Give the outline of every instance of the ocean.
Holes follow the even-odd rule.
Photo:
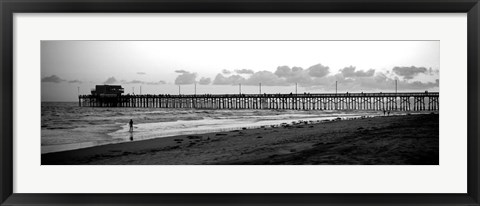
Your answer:
[[[275,126],[284,123],[289,123],[301,121],[308,121],[315,122],[340,118],[357,118],[363,116],[376,116],[383,115],[382,111],[331,111],[273,110],[222,110],[188,109],[142,108],[105,108],[79,107],[77,102],[41,102],[41,153],[49,153],[123,142],[135,141],[187,134],[196,134],[252,128]],[[129,132],[129,122],[131,118],[134,123],[134,132]]]

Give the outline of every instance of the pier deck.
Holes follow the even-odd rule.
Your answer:
[[[410,92],[408,93],[346,93],[286,94],[211,94],[189,95],[172,95],[158,94],[106,96],[84,95],[79,95],[79,107],[134,107],[157,108],[181,108],[204,109],[270,109],[293,110],[388,110],[411,111],[439,110],[439,92]]]

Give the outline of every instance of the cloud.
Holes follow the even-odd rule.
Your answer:
[[[238,69],[234,71],[238,74],[252,74],[255,72],[253,70],[249,69]]]
[[[224,69],[223,68],[222,73],[227,75],[233,73],[231,71]]]
[[[290,75],[291,71],[290,67],[286,66],[279,66],[274,73],[276,75],[279,77],[288,77]]]
[[[131,84],[142,84],[145,82],[138,80],[133,80],[129,82],[126,83]]]
[[[243,77],[239,75],[233,75],[226,77],[221,74],[217,74],[217,75],[213,81],[213,84],[216,85],[231,85],[240,84],[244,83],[246,79]]]
[[[421,73],[426,73],[427,71],[428,70],[424,67],[417,67],[413,66],[409,67],[397,67],[399,66],[392,68],[393,73],[394,73],[399,76],[403,77],[403,79],[407,80],[412,79],[417,75]]]
[[[161,80],[157,82],[149,82],[138,80],[133,80],[129,81],[125,80],[121,80],[120,83],[123,84],[140,84],[155,85],[166,84],[166,82]]]
[[[245,81],[245,84],[248,85],[257,85],[260,83],[262,83],[262,85],[269,86],[281,86],[288,85],[288,83],[283,79],[279,77],[273,73],[269,71],[258,71],[260,72],[255,72],[252,76]]]
[[[339,91],[343,91],[358,92],[362,91],[369,92],[395,92],[395,80],[398,79],[394,76],[388,75],[387,72],[377,72],[372,76],[358,78],[354,78],[338,79],[338,85]],[[438,81],[432,82],[424,82],[416,81],[412,82],[408,80],[398,80],[398,91],[421,91],[438,89],[439,83]],[[330,90],[334,89],[334,82],[330,85]]]
[[[68,83],[82,83],[82,81],[76,80],[72,80],[68,81]]]
[[[257,85],[260,83],[267,86],[281,86],[292,85],[296,83],[302,86],[308,86],[313,83],[314,78],[326,76],[329,72],[329,68],[320,64],[312,66],[306,70],[300,67],[279,66],[274,73],[267,71],[263,71],[255,72],[249,69],[235,70],[238,74],[243,73],[241,74],[248,73],[252,75],[247,78],[237,75],[225,76],[223,70],[222,73],[217,75],[212,84],[221,84],[225,85],[232,84],[237,84],[241,83],[249,85]]]
[[[211,78],[207,78],[203,77],[199,80],[199,84],[202,85],[207,85],[211,83]]]
[[[300,67],[292,67],[290,70],[290,67],[286,66],[279,66],[274,73],[278,77],[283,79],[283,80],[291,85],[297,83],[303,86],[308,85],[312,83],[312,77],[311,73],[315,76],[325,76],[328,71],[328,67],[324,68],[321,64],[318,64],[313,66],[306,70]],[[282,84],[286,84],[283,81]]]
[[[119,82],[113,77],[111,77],[107,79],[104,83],[105,84],[114,84]]]
[[[53,75],[51,76],[45,77],[41,79],[41,82],[46,82],[59,83],[65,81],[67,81],[55,75]]]
[[[175,70],[176,73],[183,73],[181,74],[186,73],[190,73],[188,71],[184,70]]]
[[[162,80],[161,80],[157,82],[145,82],[145,84],[152,85],[159,85],[166,84],[166,82]]]
[[[360,70],[356,71],[356,67],[352,66],[348,66],[350,67],[346,67],[340,70],[340,73],[345,77],[349,78],[364,77],[371,77],[374,75],[375,71],[374,69],[370,69],[366,71]]]
[[[437,70],[439,69],[435,70],[431,68],[429,68],[428,73],[430,75],[434,76],[435,75],[439,75],[439,70]]]
[[[137,72],[138,75],[146,75],[146,73],[144,72]]]
[[[335,82],[335,81],[339,81],[344,78],[343,77],[342,75],[337,73],[338,74],[333,75],[329,75],[322,77],[318,77],[312,78],[310,82],[307,84],[299,84],[306,87],[319,87],[330,88],[334,88]]]
[[[428,82],[412,81],[414,82],[400,81],[398,84],[398,86],[400,90],[405,90],[409,91],[414,90],[423,90],[428,91],[426,90],[437,89],[438,91],[439,85],[439,79],[436,79],[435,82]]]
[[[329,67],[325,66],[324,66],[321,64],[317,64],[308,68],[308,73],[313,77],[323,77],[329,74]]]
[[[293,85],[293,84],[297,83],[302,86],[309,86],[312,82],[312,78],[309,73],[309,70],[304,70],[303,68],[299,67],[292,67],[290,75],[285,78],[287,82]]]
[[[226,85],[233,84],[227,80],[229,79],[221,74],[217,74],[214,80],[213,79],[213,84],[216,85]]]
[[[197,74],[196,73],[192,73],[184,70],[177,70],[176,72],[181,74],[175,79],[175,84],[180,85],[190,84],[194,84],[196,82],[196,78]]]
[[[217,74],[213,81],[213,85],[235,85],[240,83],[247,85],[257,85],[261,83],[266,86],[288,86],[296,83],[300,86],[312,89],[328,92],[335,91],[335,82],[338,82],[339,91],[343,91],[358,92],[362,91],[383,92],[390,92],[395,90],[395,80],[398,80],[398,87],[399,91],[413,91],[438,90],[438,81],[432,82],[410,81],[410,76],[422,73],[434,75],[439,75],[437,70],[427,70],[422,67],[412,69],[408,67],[407,71],[414,71],[409,73],[404,71],[398,71],[399,67],[383,72],[379,72],[374,69],[364,70],[358,70],[353,66],[346,67],[335,73],[331,73],[329,67],[321,64],[317,64],[305,69],[300,67],[278,66],[275,72],[265,71],[254,72],[247,77],[238,76],[239,70],[234,71],[238,74],[230,75],[226,75],[222,73]],[[400,82],[398,75],[404,77]]]

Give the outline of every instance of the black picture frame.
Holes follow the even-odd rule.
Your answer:
[[[0,0],[1,20],[0,57],[1,67],[1,74],[0,112],[2,116],[0,130],[1,135],[0,140],[0,201],[1,205],[186,205],[480,205],[479,184],[479,132],[478,128],[479,106],[479,55],[480,39],[479,32],[480,6],[478,0],[338,0],[180,0],[22,0]],[[149,13],[153,12],[182,13],[192,12],[197,13],[312,13],[318,12],[351,13],[454,13],[467,13],[468,35],[468,159],[468,192],[464,194],[25,194],[13,193],[13,110],[14,106],[13,97],[13,13],[43,13]],[[459,177],[444,177],[448,178],[461,178]]]

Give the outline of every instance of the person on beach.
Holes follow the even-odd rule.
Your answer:
[[[132,132],[133,132],[133,121],[131,118],[129,124],[130,128],[129,131]]]

